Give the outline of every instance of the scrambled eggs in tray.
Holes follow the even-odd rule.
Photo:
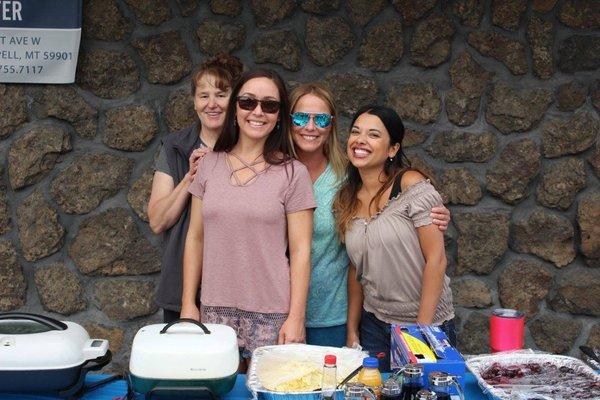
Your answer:
[[[248,374],[248,387],[253,392],[266,390],[271,392],[290,393],[311,392],[321,387],[323,363],[325,354],[334,354],[337,358],[337,374],[339,383],[348,375],[362,364],[362,359],[368,355],[364,352],[356,349],[316,346],[301,344],[291,344],[289,345],[259,347],[253,354],[251,364]]]

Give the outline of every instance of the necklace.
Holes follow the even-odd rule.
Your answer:
[[[203,138],[202,131],[202,129],[199,134],[199,138],[202,145],[203,144],[207,148],[211,150],[213,149],[214,145],[212,146],[209,145],[207,141]]]

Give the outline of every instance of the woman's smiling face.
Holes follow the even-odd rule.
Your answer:
[[[332,112],[325,101],[312,93],[308,93],[298,99],[291,113],[301,112],[310,114],[307,124],[303,126],[298,126],[292,123],[292,137],[297,153],[305,153],[322,152],[331,132],[332,126],[331,122],[324,128],[318,127],[315,123],[315,114],[324,114],[331,115]]]
[[[231,89],[224,91],[217,87],[215,77],[205,72],[197,82],[194,98],[194,108],[201,122],[201,126],[210,129],[220,129],[223,127],[229,99],[231,94]]]
[[[240,134],[256,140],[259,139],[266,139],[274,129],[279,118],[279,111],[272,113],[265,112],[262,108],[262,104],[258,103],[256,107],[252,110],[246,110],[241,108],[238,101],[236,103],[236,118],[239,128]],[[249,79],[239,90],[238,98],[242,97],[260,100],[280,101],[279,92],[277,86],[271,79],[264,77]]]
[[[374,168],[382,170],[387,159],[395,156],[399,149],[399,144],[390,145],[391,139],[389,134],[384,124],[377,116],[367,113],[363,113],[355,121],[351,129],[347,145],[347,154],[350,162],[359,169],[365,168],[369,169]]]

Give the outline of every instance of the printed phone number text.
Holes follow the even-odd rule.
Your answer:
[[[42,73],[44,66],[16,65],[0,65],[0,73],[9,74],[29,74],[34,75]]]

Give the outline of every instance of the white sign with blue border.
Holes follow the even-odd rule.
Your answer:
[[[0,82],[11,83],[74,83],[81,35],[82,5],[82,0],[28,0],[12,1],[0,0]]]

